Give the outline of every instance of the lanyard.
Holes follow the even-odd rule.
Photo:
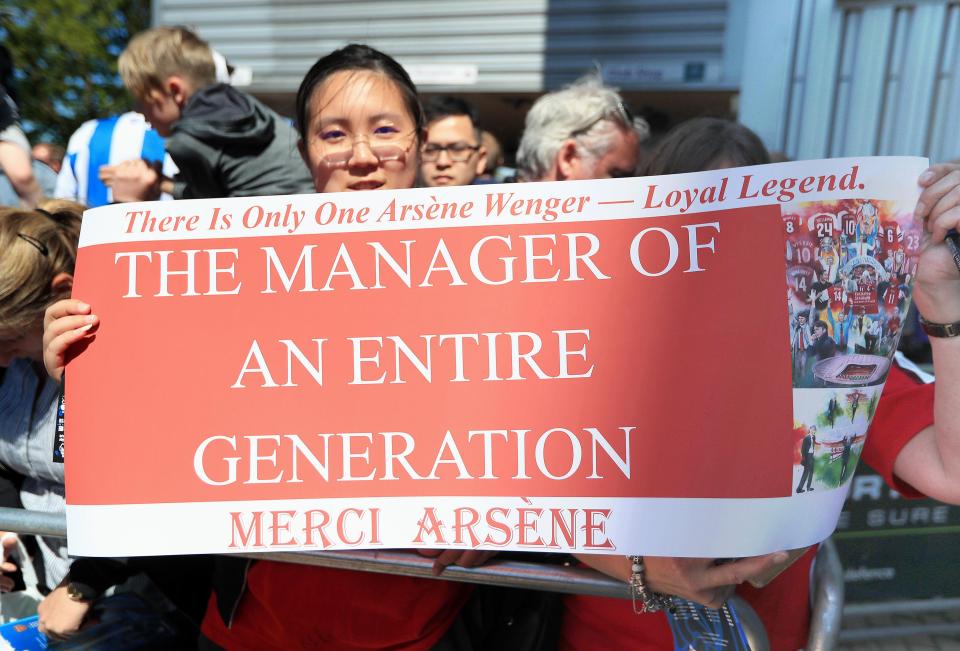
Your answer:
[[[688,600],[673,597],[674,608],[665,612],[674,640],[674,651],[751,651],[742,626],[732,603],[727,602],[717,611]]]

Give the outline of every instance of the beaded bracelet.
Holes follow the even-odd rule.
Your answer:
[[[627,556],[632,564],[632,572],[629,580],[634,612],[638,614],[659,612],[665,609],[673,611],[673,598],[669,595],[653,592],[645,582],[645,568],[643,556]],[[638,608],[638,599],[641,603]]]

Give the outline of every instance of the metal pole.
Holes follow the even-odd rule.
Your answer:
[[[20,533],[27,533],[66,538],[66,521],[65,514],[31,511],[23,509],[0,507],[0,531],[10,531]]]
[[[730,598],[730,599],[742,625],[750,651],[770,651],[770,646],[769,639],[764,624],[750,604],[736,595]]]
[[[406,550],[358,550],[354,551],[302,551],[242,553],[243,557],[367,572],[372,572],[573,594],[630,599],[629,589],[626,584],[593,570],[568,564],[551,564],[500,558],[494,558],[482,566],[473,568],[449,566],[439,575],[433,573],[433,559]],[[66,515],[0,507],[0,530],[60,537],[66,537]],[[735,608],[739,613],[746,633],[754,651],[765,651],[769,648],[763,624],[748,603],[734,596]]]
[[[842,625],[844,594],[843,572],[838,553],[832,539],[827,539],[820,547],[817,553],[813,570],[813,610],[807,647],[808,651],[831,651],[836,647]]]
[[[575,594],[620,598],[630,598],[630,593],[626,584],[587,568],[494,558],[480,567],[466,568],[454,565],[449,566],[439,575],[432,573],[433,559],[421,556],[415,552],[400,550],[358,550],[333,552],[313,551],[273,552],[240,554],[244,557],[368,572],[375,572],[408,576]]]
[[[626,584],[586,568],[511,560],[493,559],[483,566],[475,568],[449,566],[439,577],[432,573],[433,560],[410,551],[396,550],[358,550],[354,551],[302,551],[251,553],[241,555],[256,559],[263,559],[360,571],[375,572],[449,580],[578,594],[623,598],[630,597]],[[66,515],[0,507],[0,530],[60,537],[66,537]]]

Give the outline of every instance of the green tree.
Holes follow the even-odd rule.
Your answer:
[[[16,70],[18,101],[24,128],[33,143],[43,139],[65,144],[68,137],[84,120],[130,110],[131,102],[117,74],[116,59],[132,35],[148,27],[150,22],[150,0],[3,0],[0,10],[0,38],[12,53]]]

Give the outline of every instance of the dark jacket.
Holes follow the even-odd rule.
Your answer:
[[[205,198],[310,193],[315,191],[310,175],[297,150],[297,135],[290,123],[252,97],[226,84],[217,84],[200,90],[191,96],[182,110],[180,119],[173,124],[165,146],[179,169],[174,188],[174,198]]]
[[[807,355],[810,357],[816,357],[819,361],[837,355],[836,343],[828,335],[824,334],[812,343],[807,349]]]

